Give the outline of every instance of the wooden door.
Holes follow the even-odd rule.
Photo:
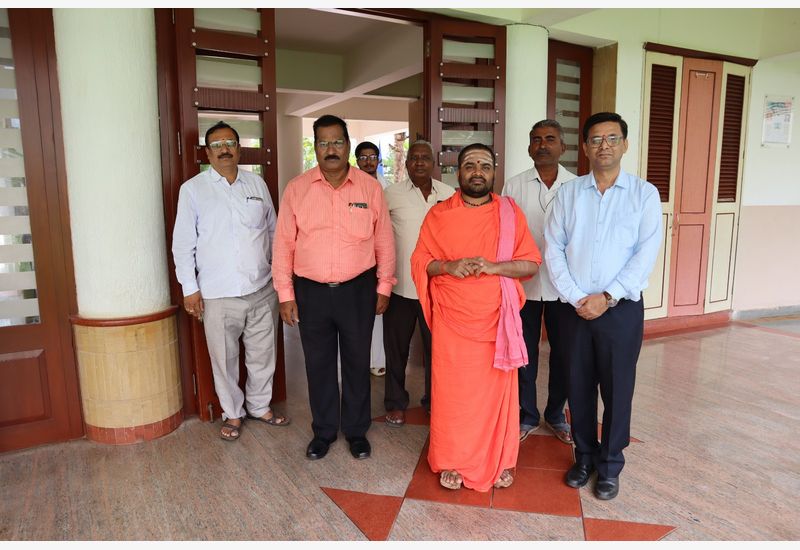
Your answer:
[[[0,73],[0,281],[0,452],[79,437],[84,435],[69,315],[77,310],[72,265],[53,28],[51,9],[0,10],[0,55],[4,66]]]
[[[162,146],[167,245],[170,250],[180,184],[208,166],[203,140],[206,129],[223,119],[236,128],[240,135],[242,167],[260,174],[266,181],[276,209],[278,204],[277,154],[274,9],[157,9],[156,18]],[[178,318],[184,386],[193,389],[194,410],[206,421],[221,414],[213,383],[211,368],[202,325],[181,310]],[[277,362],[272,401],[285,400],[285,384],[282,328],[279,323]],[[171,295],[174,303],[182,304],[181,286],[176,281],[170,254]],[[242,367],[241,385],[246,380]]]
[[[668,315],[673,316],[702,314],[704,309],[712,206],[717,158],[717,147],[723,62],[686,58],[683,64],[680,123],[678,146],[678,159],[673,222]]]
[[[560,159],[560,163],[569,171],[578,175],[586,175],[589,171],[589,163],[581,145],[581,125],[591,115],[593,58],[593,49],[555,40],[548,40],[547,111],[547,117],[559,121],[564,131],[567,149]]]
[[[437,156],[434,176],[457,188],[457,156],[462,147],[475,142],[480,142],[493,147],[496,159],[495,191],[502,189],[504,169],[504,144],[506,45],[506,28],[497,26],[434,17],[429,23],[426,50],[426,95],[428,106],[430,141]]]

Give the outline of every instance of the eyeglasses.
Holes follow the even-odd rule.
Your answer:
[[[345,145],[345,140],[341,139],[330,141],[318,141],[315,146],[320,149],[324,150],[331,146],[337,149],[342,149]]]
[[[612,135],[595,136],[588,139],[589,145],[593,148],[600,148],[604,140],[605,140],[609,147],[614,148],[622,142],[624,138],[620,136],[612,134]]]
[[[233,149],[237,147],[239,141],[232,139],[225,140],[220,140],[209,143],[207,146],[214,150],[219,150],[224,146],[229,149]]]
[[[371,160],[374,161],[378,160],[378,155],[376,154],[372,154],[368,155],[359,155],[356,160],[363,162],[367,160]]]

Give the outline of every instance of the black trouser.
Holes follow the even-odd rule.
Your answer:
[[[558,320],[569,334],[570,344],[567,353],[569,369],[569,407],[571,416],[576,462],[596,466],[600,478],[617,477],[624,466],[623,449],[628,446],[630,438],[630,425],[636,366],[642,343],[644,318],[642,301],[623,300],[596,319],[589,321],[580,318],[572,305],[558,302]],[[604,406],[601,441],[597,441],[598,384]]]
[[[384,346],[386,358],[385,395],[384,405],[387,411],[407,409],[409,402],[409,394],[405,388],[406,368],[408,361],[410,344],[416,323],[419,323],[423,346],[423,362],[425,373],[425,391],[421,403],[426,410],[430,411],[431,375],[431,333],[425,321],[424,316],[419,300],[411,299],[392,293],[388,308],[384,314],[383,325]]]
[[[305,358],[313,434],[331,443],[337,438],[341,418],[341,429],[346,438],[363,437],[371,424],[370,407],[370,350],[377,298],[377,283],[375,267],[336,287],[295,276],[294,286],[299,318],[299,329]],[[341,417],[337,358],[340,346],[342,384],[341,399]]]
[[[562,326],[555,320],[554,301],[527,300],[520,313],[522,321],[523,333],[529,360],[529,364],[519,370],[520,424],[535,426],[539,424],[540,416],[537,405],[536,381],[538,373],[539,344],[541,337],[542,314],[550,346],[548,392],[547,404],[544,413],[545,420],[552,425],[565,423],[564,407],[567,401],[568,381],[568,368],[563,356],[563,340],[565,336]]]

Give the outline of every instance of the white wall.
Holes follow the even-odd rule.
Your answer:
[[[169,305],[158,121],[154,15],[152,9],[53,9],[54,22],[75,273],[79,315],[92,318],[109,318],[141,315],[161,311]]]
[[[792,54],[758,61],[752,72],[751,83],[750,110],[749,114],[743,179],[742,206],[761,205],[800,205],[800,105],[800,52]],[[766,147],[761,145],[765,95],[794,96],[795,100],[791,147]]]

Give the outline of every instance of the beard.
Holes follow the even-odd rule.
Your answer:
[[[475,178],[467,181],[465,184],[460,182],[460,187],[463,194],[472,198],[482,198],[488,195],[492,189],[492,184],[486,180]]]

